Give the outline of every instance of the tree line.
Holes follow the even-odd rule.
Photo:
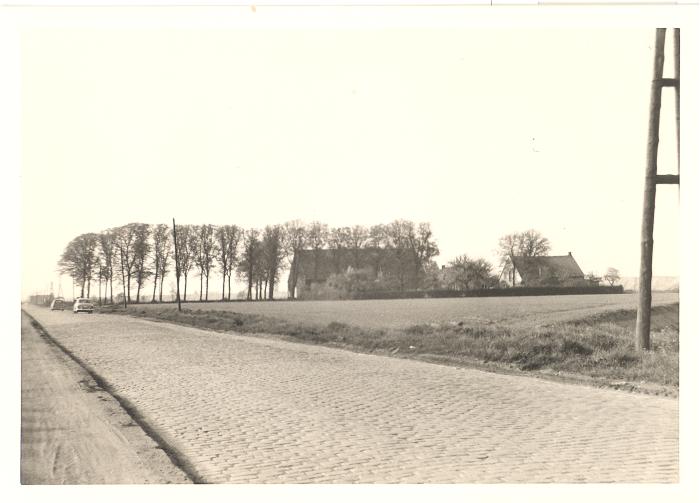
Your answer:
[[[139,303],[150,297],[151,302],[162,302],[164,280],[170,273],[179,271],[182,282],[182,300],[187,301],[188,283],[194,275],[199,277],[199,301],[209,301],[209,282],[214,272],[221,274],[221,300],[231,300],[231,283],[234,275],[246,285],[246,300],[273,299],[283,270],[290,268],[291,277],[296,278],[294,255],[302,250],[310,250],[316,254],[328,249],[334,254],[344,252],[355,254],[366,248],[390,248],[398,255],[406,254],[415,269],[422,271],[439,252],[429,224],[400,220],[368,227],[359,225],[334,228],[317,221],[309,223],[293,220],[283,224],[247,229],[234,225],[176,225],[177,247],[175,251],[172,227],[162,224],[132,223],[94,233],[81,234],[68,243],[58,262],[58,272],[71,276],[80,289],[80,297],[90,296],[92,283],[97,281],[101,300],[104,283],[104,301],[115,302],[114,282],[122,286],[122,293],[127,302]],[[154,289],[147,294],[143,291],[150,280]]]
[[[405,277],[420,278],[419,288],[469,290],[502,286],[502,274],[512,274],[512,256],[547,256],[551,248],[550,241],[539,232],[532,229],[503,236],[498,243],[500,275],[488,260],[461,255],[450,261],[446,269],[440,269],[433,259],[440,253],[429,224],[402,220],[370,226],[331,227],[319,221],[308,223],[295,220],[281,224],[245,229],[235,225],[176,225],[177,239],[177,255],[175,251],[172,227],[162,224],[131,223],[96,233],[81,234],[68,243],[58,263],[60,272],[71,276],[80,289],[80,296],[90,296],[92,283],[97,280],[101,298],[104,283],[104,301],[114,302],[114,283],[121,285],[123,298],[129,303],[139,303],[150,297],[151,302],[162,302],[164,280],[169,274],[179,270],[182,281],[182,300],[187,301],[188,287],[193,276],[199,277],[199,301],[209,301],[209,282],[215,272],[220,274],[220,300],[231,300],[231,284],[234,276],[245,284],[245,299],[250,300],[272,300],[284,269],[290,268],[289,297],[294,298],[299,265],[294,256],[306,249],[316,257],[329,252],[333,261],[340,263],[342,257],[349,257],[355,271],[342,271],[339,266],[330,284],[347,288],[363,288],[378,280],[365,277],[359,267],[363,249],[389,249],[399,267],[392,285],[403,291]],[[612,285],[619,280],[619,272],[611,267],[602,279],[590,273],[587,277],[593,284],[604,279]],[[147,295],[144,288],[150,280],[153,288]]]

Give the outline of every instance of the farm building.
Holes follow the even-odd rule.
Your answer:
[[[415,288],[418,282],[419,274],[412,252],[407,249],[385,248],[360,248],[358,249],[336,249],[300,250],[295,254],[290,270],[288,282],[288,292],[294,292],[294,298],[302,298],[307,297],[312,285],[325,283],[333,274],[345,274],[348,270],[361,271],[366,271],[371,278],[394,278],[398,284],[404,288]]]
[[[44,306],[49,306],[54,298],[54,294],[37,294],[29,296],[29,302],[35,305]]]
[[[561,286],[572,287],[589,285],[585,279],[584,274],[570,252],[566,256],[538,256],[534,257],[514,256],[506,263],[501,274],[501,280],[510,286],[523,286],[527,287],[544,286]]]

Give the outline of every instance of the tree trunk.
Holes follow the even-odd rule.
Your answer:
[[[187,275],[184,275],[184,285],[183,298],[183,302],[186,302],[187,284]]]
[[[275,282],[273,278],[270,278],[269,285],[269,290],[268,299],[270,300],[274,300],[274,288]]]
[[[152,300],[153,304],[155,301],[157,288],[158,282],[158,265],[156,260],[155,273],[154,282],[154,286]]]
[[[229,272],[228,277],[228,301],[232,300],[231,299],[231,272]]]
[[[247,300],[253,300],[252,295],[253,286],[254,282],[253,271],[252,264],[249,264],[248,274],[248,293]]]
[[[200,295],[199,299],[200,303],[202,301],[203,289],[203,273],[204,272],[200,271]]]
[[[296,287],[298,279],[298,259],[297,261],[298,254],[298,250],[293,250],[294,255],[290,269],[290,281],[288,283],[290,287],[291,292],[288,292],[288,298],[295,299],[296,293]]]
[[[225,292],[226,290],[226,281],[227,275],[225,269],[222,276],[222,296],[221,300],[224,301],[226,300]]]
[[[205,283],[206,290],[205,293],[205,301],[208,301],[208,287],[209,275],[207,272]]]
[[[163,290],[163,286],[164,276],[165,275],[161,274],[160,282],[159,295],[159,302],[163,303],[162,302]]]
[[[126,310],[127,304],[127,300],[125,286],[126,284],[125,279],[125,274],[123,265],[123,263],[121,267],[122,277],[123,292],[124,302],[124,306]]]

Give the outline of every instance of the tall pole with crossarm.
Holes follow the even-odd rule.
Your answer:
[[[641,258],[639,280],[639,294],[636,327],[636,339],[635,344],[637,350],[651,350],[650,329],[652,292],[651,294],[653,250],[653,236],[656,188],[656,184],[679,184],[681,175],[657,175],[657,169],[661,100],[662,91],[663,87],[674,87],[676,91],[676,112],[677,134],[680,135],[679,129],[680,73],[680,36],[679,29],[675,29],[675,79],[663,79],[663,72],[666,29],[658,28],[656,34],[649,121],[647,152],[643,206],[641,248]]]

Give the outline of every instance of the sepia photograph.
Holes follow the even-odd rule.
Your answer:
[[[15,469],[10,480],[20,494],[31,486],[189,485],[380,488],[514,489],[623,488],[643,496],[647,486],[684,495],[698,488],[690,470],[697,461],[697,435],[686,423],[697,418],[695,279],[684,264],[697,259],[697,232],[687,204],[694,201],[697,176],[697,4],[657,10],[592,7],[545,9],[462,5],[264,6],[22,6],[2,9],[8,86],[9,120],[18,166],[16,203],[5,211],[18,227],[16,272],[22,310],[15,291],[4,303],[13,323],[5,325],[17,401],[9,433]]]

